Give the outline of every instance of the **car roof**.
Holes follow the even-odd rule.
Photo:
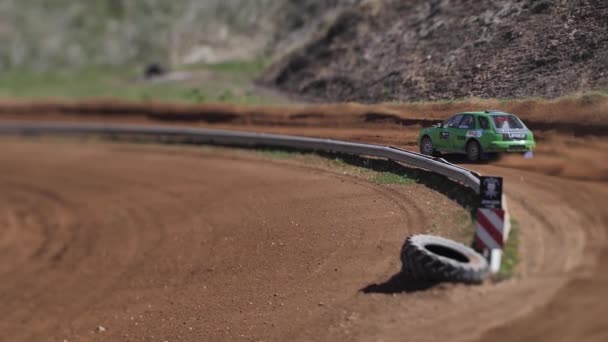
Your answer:
[[[484,111],[479,111],[463,112],[455,114],[453,115],[461,115],[468,114],[482,116],[502,115],[515,115],[513,114],[498,110],[486,110]]]
[[[455,115],[463,115],[467,114],[474,115],[488,115],[488,113],[480,111],[476,111],[472,112],[462,112],[454,114]]]

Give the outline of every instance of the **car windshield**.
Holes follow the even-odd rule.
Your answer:
[[[500,115],[492,115],[493,120],[496,128],[499,129],[523,129],[524,127],[523,123],[519,120],[516,116],[508,114],[502,114]]]
[[[445,121],[443,126],[449,128],[453,128],[458,127],[459,124],[463,116],[464,115],[459,114],[452,117]]]
[[[465,129],[473,129],[475,128],[475,124],[473,115],[465,115],[459,125],[458,128]]]

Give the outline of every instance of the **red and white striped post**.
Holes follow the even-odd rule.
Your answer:
[[[495,273],[499,272],[501,263],[503,249],[509,235],[511,227],[509,214],[507,206],[506,199],[502,193],[502,178],[496,177],[482,177],[480,191],[480,205],[477,210],[475,222],[475,246],[480,251],[489,259],[491,272]]]

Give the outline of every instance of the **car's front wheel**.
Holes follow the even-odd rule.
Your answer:
[[[431,156],[435,153],[435,150],[431,138],[427,136],[424,136],[420,141],[420,153]]]
[[[466,155],[468,160],[472,162],[476,162],[480,160],[481,154],[481,148],[479,143],[475,140],[472,140],[467,143],[466,148]]]

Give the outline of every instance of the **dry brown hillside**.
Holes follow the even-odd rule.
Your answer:
[[[580,90],[598,89],[605,90],[608,84],[608,2],[604,0],[487,0],[483,1],[463,0],[387,0],[383,1],[366,1],[343,14],[327,31],[324,36],[294,53],[273,66],[262,79],[263,83],[272,85],[291,93],[322,100],[335,101],[353,100],[366,102],[447,99],[475,96],[485,98],[554,97]]]

